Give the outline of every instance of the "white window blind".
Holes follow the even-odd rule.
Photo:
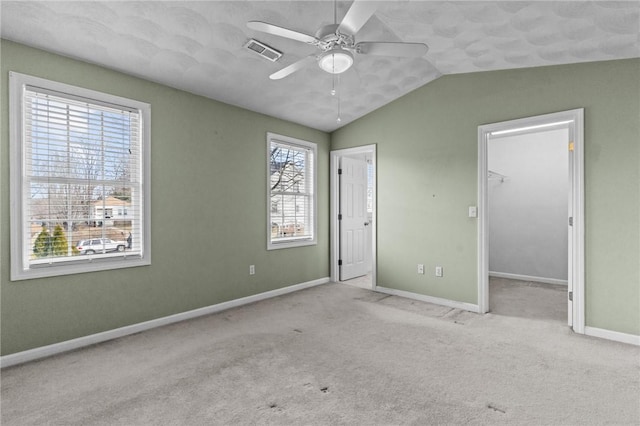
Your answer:
[[[315,243],[315,213],[316,209],[315,194],[315,173],[316,149],[315,144],[278,135],[271,135],[269,141],[269,248],[276,248]]]
[[[128,260],[141,259],[144,255],[144,221],[142,113],[139,109],[26,84],[22,86],[21,145],[21,216],[21,235],[22,271],[73,264],[104,262],[111,259]]]

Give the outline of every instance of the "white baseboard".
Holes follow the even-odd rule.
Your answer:
[[[603,329],[593,327],[585,326],[585,334],[591,336],[610,340],[634,345],[640,346],[640,336]]]
[[[0,369],[27,362],[92,345],[98,343],[118,338],[170,324],[214,313],[286,294],[327,283],[331,280],[327,277],[310,281],[225,302],[156,319],[78,338],[7,355],[0,357]]]
[[[511,279],[525,281],[537,282],[558,285],[562,285],[567,286],[569,281],[559,279],[539,277],[517,274],[499,272],[489,271],[489,276],[491,277]]]
[[[407,298],[431,303],[435,304],[468,311],[476,313],[479,313],[479,307],[478,305],[446,299],[400,290],[378,286],[375,286],[374,291]]]
[[[479,313],[479,309],[478,305],[430,296],[395,289],[376,286],[373,291],[407,298],[455,308],[472,312]],[[584,333],[586,335],[619,342],[640,346],[640,336],[603,329],[593,327],[585,326]]]

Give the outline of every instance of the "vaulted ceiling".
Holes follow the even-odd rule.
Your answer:
[[[356,54],[354,67],[337,76],[324,72],[314,63],[281,80],[270,80],[269,75],[317,51],[314,46],[282,37],[248,29],[246,21],[259,20],[312,35],[322,26],[341,21],[352,1],[114,1],[58,2],[4,1],[0,3],[1,20],[0,33],[3,38],[100,65],[244,108],[326,131],[332,131],[443,75],[503,69],[640,57],[640,1],[376,1],[376,11],[356,35],[356,41],[426,42],[430,49],[423,57],[405,58]],[[271,63],[243,46],[252,37],[284,53],[278,61]]]

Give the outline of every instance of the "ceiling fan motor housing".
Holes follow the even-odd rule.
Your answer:
[[[339,24],[332,24],[321,27],[316,33],[316,38],[320,41],[315,45],[324,52],[331,50],[337,46],[346,49],[354,49],[354,37],[351,35],[338,32]]]

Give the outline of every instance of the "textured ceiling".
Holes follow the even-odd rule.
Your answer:
[[[313,65],[281,80],[269,80],[268,75],[317,51],[313,46],[248,29],[246,21],[260,20],[313,35],[320,26],[334,23],[333,1],[135,1],[39,2],[2,0],[0,34],[4,38],[100,65],[224,102],[326,131],[332,131],[445,74],[640,57],[640,1],[604,2],[565,1],[483,1],[461,2],[411,1],[377,1],[377,11],[356,36],[356,41],[398,41],[427,43],[431,50],[422,58],[395,58],[379,56],[356,55],[355,65],[337,79]],[[248,38],[255,38],[285,53],[280,60],[273,63],[243,48]],[[341,20],[352,2],[338,1],[336,19]],[[337,96],[330,93],[335,83]],[[340,109],[341,123],[336,121]]]

